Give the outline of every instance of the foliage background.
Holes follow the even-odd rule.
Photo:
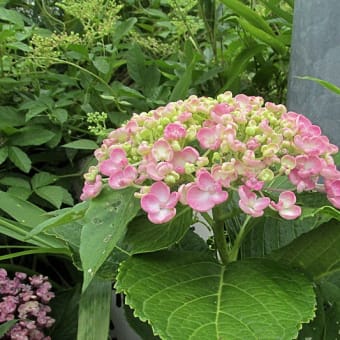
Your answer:
[[[194,94],[200,96],[214,96],[229,89],[235,94],[262,95],[268,102],[285,103],[293,12],[293,0],[267,0],[140,0],[117,1],[111,0],[24,0],[1,0],[0,6],[0,230],[2,266],[10,270],[39,271],[50,276],[58,293],[54,308],[56,315],[63,315],[53,329],[53,337],[64,339],[76,337],[78,317],[74,312],[67,328],[64,321],[70,317],[65,311],[66,300],[71,310],[77,309],[82,279],[79,252],[81,227],[72,214],[82,214],[87,205],[80,205],[67,216],[71,221],[67,227],[55,229],[49,227],[49,232],[37,234],[28,240],[26,236],[37,225],[41,226],[52,217],[56,220],[78,202],[83,179],[82,175],[91,163],[92,154],[108,130],[119,126],[130,117],[133,112],[139,113]],[[91,291],[81,301],[83,306],[91,303]],[[100,282],[94,282],[92,291],[103,290]],[[79,320],[85,328],[89,320],[82,314]],[[108,296],[104,294],[99,299],[107,300]],[[70,223],[74,232],[70,235]],[[299,235],[293,235],[286,243]],[[102,267],[103,275],[108,273]]]

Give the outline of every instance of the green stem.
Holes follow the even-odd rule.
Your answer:
[[[220,210],[224,208],[222,207],[220,205],[213,207],[213,221],[212,226],[211,224],[213,230],[215,242],[216,248],[217,246],[218,253],[223,264],[226,265],[230,262],[228,250],[228,246],[226,240],[224,225],[223,211]]]
[[[230,252],[230,261],[236,261],[238,257],[239,250],[245,238],[251,229],[251,224],[247,223],[250,221],[251,217],[248,214],[245,220],[240,229],[239,233],[238,233],[234,243]]]

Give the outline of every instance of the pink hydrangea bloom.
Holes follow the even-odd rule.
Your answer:
[[[175,171],[179,173],[180,174],[184,174],[185,172],[185,164],[188,163],[193,164],[198,160],[199,156],[199,152],[194,148],[190,146],[187,146],[182,150],[174,153],[174,155],[172,161],[173,166]]]
[[[291,191],[285,191],[281,193],[280,192],[278,203],[272,202],[271,201],[271,206],[276,210],[278,211],[279,215],[283,218],[287,220],[291,220],[295,219],[301,215],[301,207],[295,205],[296,201],[296,197],[294,193]]]
[[[99,166],[99,170],[103,175],[110,176],[112,172],[123,169],[124,167],[128,165],[128,160],[126,156],[126,152],[122,149],[118,148],[111,150],[110,158],[101,162]]]
[[[173,151],[169,143],[164,139],[159,139],[159,140],[155,142],[153,146],[151,151],[152,155],[156,162],[161,161],[171,161],[171,160],[173,157]]]
[[[114,189],[121,189],[127,187],[133,183],[136,180],[138,173],[136,168],[130,165],[121,170],[119,169],[112,172],[111,174],[108,182],[110,187]]]
[[[186,193],[186,200],[189,206],[195,210],[201,212],[206,212],[213,208],[214,206],[223,202],[227,200],[228,196],[227,192],[222,190],[221,184],[215,181],[211,174],[206,171],[202,171],[197,175],[196,183],[189,188]]]
[[[50,337],[44,335],[45,329],[50,328],[56,321],[47,314],[52,310],[47,304],[55,295],[51,290],[52,286],[48,281],[47,277],[40,275],[36,275],[29,277],[24,273],[16,272],[13,279],[9,278],[5,269],[0,268],[0,324],[17,318],[17,322],[1,339],[17,339],[50,340]]]
[[[182,124],[176,123],[171,123],[167,125],[164,130],[164,137],[168,140],[175,140],[183,138],[186,136],[186,128]]]
[[[284,106],[264,102],[263,98],[241,94],[233,97],[231,92],[225,92],[216,98],[192,96],[140,114],[134,114],[130,120],[109,134],[95,154],[98,163],[85,174],[85,183],[81,199],[92,198],[99,194],[102,185],[108,185],[113,189],[120,189],[129,186],[139,187],[136,197],[141,198],[141,205],[154,223],[162,223],[175,217],[177,200],[199,212],[204,212],[227,200],[230,190],[239,190],[241,210],[253,217],[262,216],[264,209],[269,205],[270,199],[265,195],[273,180],[279,176],[287,176],[297,192],[319,189],[318,182],[320,178],[324,180],[327,197],[335,207],[340,207],[340,201],[337,189],[340,181],[340,173],[336,168],[332,155],[338,151],[337,147],[331,143],[318,126],[312,124],[308,118],[295,112],[288,112]],[[292,193],[283,193],[278,202],[271,205],[283,218],[290,219],[299,212]],[[158,194],[155,188],[161,190],[162,194]],[[100,173],[104,178],[98,177]]]
[[[99,175],[97,175],[94,182],[90,182],[86,181],[83,187],[81,196],[80,197],[81,200],[85,200],[93,198],[99,195],[100,191],[101,193],[102,185],[101,176]]]
[[[141,201],[141,206],[144,211],[147,212],[149,220],[154,223],[157,224],[165,223],[172,219],[176,215],[176,211],[175,207],[178,201],[179,197],[178,192],[174,192],[170,193],[170,188],[163,182],[155,182],[151,187],[149,193],[142,196]]]
[[[337,208],[340,209],[340,178],[333,180],[329,180],[325,181],[325,187],[327,195],[328,200]]]
[[[239,205],[242,211],[249,215],[253,217],[259,217],[263,215],[264,213],[264,209],[268,207],[270,203],[270,199],[266,197],[259,198],[258,199],[256,194],[249,189],[248,187],[243,185],[239,187],[238,191],[240,199],[239,201]]]
[[[172,163],[168,162],[161,162],[157,163],[153,162],[151,162],[146,165],[146,171],[148,176],[152,179],[156,181],[160,181],[164,179],[166,175],[167,175],[172,171],[174,167],[173,167]]]
[[[220,134],[221,136],[221,130],[220,128],[217,124],[216,126],[208,127],[204,127],[199,130],[197,134],[197,139],[199,142],[202,148],[214,150],[218,149],[221,143]]]

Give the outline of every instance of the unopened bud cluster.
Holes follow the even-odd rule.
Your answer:
[[[183,101],[173,102],[149,112],[134,115],[126,124],[110,133],[95,154],[98,164],[89,169],[81,197],[84,200],[95,197],[100,193],[104,182],[115,190],[133,186],[141,190],[135,195],[141,199],[141,207],[148,215],[149,220],[154,223],[163,223],[172,219],[176,214],[176,204],[188,205],[194,210],[200,212],[208,211],[218,204],[227,201],[230,191],[237,191],[239,196],[239,207],[245,213],[254,217],[262,216],[265,208],[275,209],[284,219],[294,219],[301,215],[301,208],[297,205],[294,191],[299,192],[315,189],[319,178],[323,177],[328,200],[336,207],[340,209],[340,173],[336,168],[332,155],[338,151],[337,146],[331,144],[326,136],[322,135],[320,127],[312,124],[308,118],[295,112],[287,112],[286,106],[265,102],[261,97],[247,96],[242,94],[234,97],[229,91],[215,98],[192,96]],[[283,191],[276,202],[265,195],[264,190],[269,188],[272,181],[279,176],[287,176],[295,190]]]

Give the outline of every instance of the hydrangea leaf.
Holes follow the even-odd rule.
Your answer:
[[[262,257],[267,255],[277,249],[287,245],[299,236],[315,228],[322,223],[325,222],[323,216],[305,218],[304,220],[299,219],[290,221],[281,219],[274,217],[267,216],[265,217],[257,218],[252,220],[253,227],[246,239],[241,248],[241,254],[242,258],[249,257]]]
[[[271,254],[271,258],[277,260],[283,260],[285,263],[301,267],[312,276],[316,281],[328,275],[340,271],[340,221],[332,220],[307,233],[302,235],[285,247]]]
[[[83,290],[85,290],[97,271],[107,258],[115,247],[117,243],[125,234],[127,225],[136,215],[140,208],[140,201],[134,198],[135,188],[129,188],[122,190],[113,190],[109,188],[105,188],[99,197],[95,198],[90,202],[89,207],[84,217],[85,223],[81,235],[80,253],[84,274]]]
[[[336,274],[326,278],[320,282],[317,290],[318,296],[318,307],[316,313],[316,317],[309,323],[304,325],[299,334],[298,340],[315,339],[336,339],[340,333],[340,273],[336,273]]]
[[[192,223],[192,210],[187,207],[183,207],[178,210],[176,215],[172,220],[167,223],[161,224],[153,224],[144,216],[140,216],[135,219],[129,224],[126,235],[124,239],[123,248],[128,251],[131,255],[141,253],[151,252],[165,249],[179,241],[183,238]]]
[[[340,219],[340,211],[330,206],[324,194],[318,193],[303,193],[298,196],[299,203],[302,207],[302,213],[301,217],[295,220],[284,220],[278,217],[277,213],[271,211],[267,211],[264,217],[253,219],[253,227],[246,240],[242,248],[242,257],[261,257],[269,254],[273,251],[287,245],[301,235],[314,229],[333,218]]]
[[[299,328],[314,317],[315,297],[312,283],[303,274],[265,259],[253,259],[234,262],[225,267],[208,258],[192,252],[160,252],[149,255],[131,257],[121,265],[117,279],[116,288],[126,294],[126,301],[135,311],[136,316],[152,325],[154,332],[162,338],[175,340],[190,339],[288,339],[296,338]]]

